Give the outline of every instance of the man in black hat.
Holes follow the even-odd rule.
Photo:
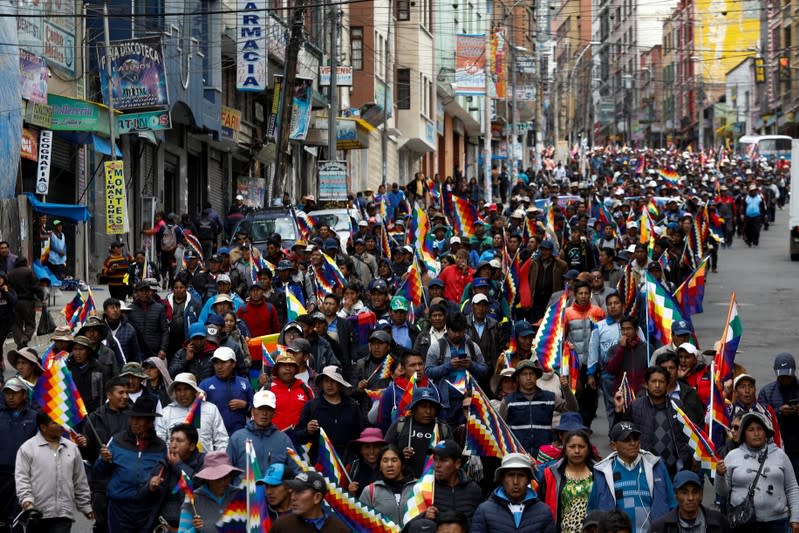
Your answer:
[[[328,513],[322,508],[321,503],[327,491],[327,486],[323,477],[317,471],[300,472],[294,479],[284,482],[291,490],[291,514],[285,515],[276,520],[272,526],[270,533],[348,533],[349,529],[336,517]]]
[[[381,279],[374,279],[371,287],[369,290],[369,300],[368,308],[376,315],[376,319],[379,320],[384,318],[389,320],[389,289],[385,281]]]
[[[154,428],[154,418],[160,416],[156,411],[156,401],[148,396],[140,396],[129,411],[129,425],[127,429],[115,434],[108,443],[100,448],[100,456],[94,465],[94,472],[109,477],[107,489],[108,507],[108,528],[115,533],[140,533],[144,531],[151,531],[154,526],[158,509],[157,493],[153,494],[148,490],[149,474],[159,461],[166,459],[166,444],[156,434]]]
[[[433,504],[427,509],[423,517],[429,520],[436,520],[443,514],[454,512],[461,513],[469,522],[482,499],[482,494],[479,485],[469,478],[462,468],[465,461],[462,448],[453,440],[449,439],[440,441],[433,447],[432,452],[434,458],[435,472],[435,492],[437,496]]]

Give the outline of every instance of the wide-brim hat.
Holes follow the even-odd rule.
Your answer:
[[[142,395],[134,402],[131,408],[127,413],[130,417],[161,417],[162,415],[156,412],[157,402],[149,396]]]
[[[81,335],[85,335],[85,330],[89,328],[95,327],[101,329],[101,336],[103,337],[107,336],[108,332],[108,327],[105,323],[100,317],[96,316],[89,316],[76,333],[76,336]]]
[[[386,445],[387,443],[383,436],[383,432],[378,428],[365,428],[361,433],[358,439],[353,440],[352,443],[363,444],[377,444]]]
[[[60,326],[55,329],[50,339],[52,341],[57,341],[72,342],[73,340],[71,329],[69,326]]]
[[[174,390],[176,386],[182,384],[190,387],[198,393],[202,393],[202,391],[197,384],[196,378],[193,373],[185,372],[177,375],[169,386],[167,391],[170,396],[174,396]]]
[[[558,425],[552,428],[555,431],[561,431],[565,432],[582,430],[583,431],[588,429],[583,423],[582,416],[576,412],[567,412],[562,414]]]
[[[19,359],[23,359],[31,363],[43,372],[44,370],[41,364],[38,354],[34,349],[28,347],[24,347],[17,350],[12,350],[8,352],[7,357],[9,364],[14,368],[19,360]]]
[[[332,380],[340,385],[346,389],[350,389],[351,385],[345,380],[340,372],[338,367],[334,365],[329,365],[324,367],[320,373],[315,377],[315,381],[317,386],[321,386],[321,382],[322,378],[327,378]]]
[[[536,373],[538,378],[541,378],[543,375],[543,369],[540,363],[537,359],[527,359],[518,364],[516,368],[514,374],[514,378],[523,370],[528,369],[532,369]]]
[[[506,470],[521,469],[529,472],[530,479],[535,478],[535,473],[534,468],[530,459],[527,455],[520,453],[512,453],[504,455],[500,467],[497,468],[495,472],[495,482],[499,483]]]
[[[489,385],[492,392],[496,397],[498,390],[503,378],[512,379],[516,369],[508,367],[509,368],[504,368],[497,374],[495,374],[491,377]]]
[[[230,464],[230,459],[226,452],[222,451],[214,451],[209,453],[204,457],[203,468],[195,474],[195,477],[206,480],[218,480],[232,473],[242,473],[242,470]]]

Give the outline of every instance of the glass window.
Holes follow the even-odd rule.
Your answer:
[[[397,103],[398,109],[410,109],[411,105],[411,89],[410,85],[411,71],[410,69],[398,69],[396,82],[397,90]]]
[[[363,27],[352,27],[350,31],[351,49],[351,65],[354,70],[363,70]]]
[[[396,7],[396,16],[397,20],[402,21],[406,21],[410,20],[410,7],[411,3],[410,0],[397,0]]]

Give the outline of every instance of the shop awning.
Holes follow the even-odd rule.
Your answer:
[[[93,133],[79,132],[57,132],[56,136],[75,144],[86,145],[92,145],[94,151],[109,156],[111,156],[110,139]],[[120,158],[124,155],[117,144],[116,149],[116,156]]]
[[[27,192],[25,194],[34,212],[51,216],[56,218],[68,220],[74,222],[83,222],[88,220],[90,216],[87,206],[81,205],[58,204],[52,203],[42,202],[37,199],[33,193]]]

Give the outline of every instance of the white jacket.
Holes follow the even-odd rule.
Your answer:
[[[227,451],[228,435],[221,415],[216,406],[210,402],[202,401],[200,409],[199,443],[203,452],[220,451]],[[158,437],[168,443],[173,427],[184,422],[191,407],[182,407],[176,402],[172,402],[161,410],[162,417],[156,419],[155,431]]]

